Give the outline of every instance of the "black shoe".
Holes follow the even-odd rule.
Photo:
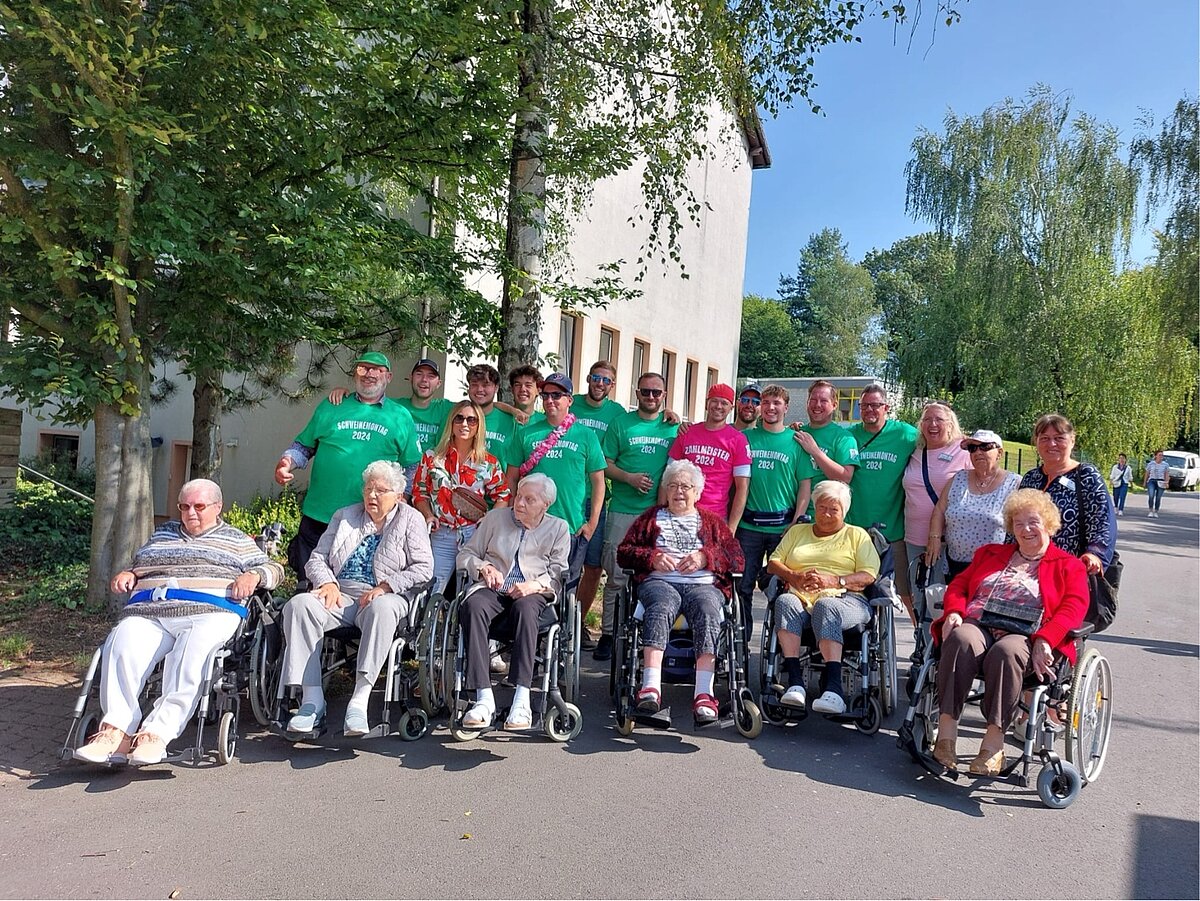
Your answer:
[[[611,635],[602,634],[593,652],[593,659],[597,661],[606,661],[611,660],[613,652],[614,641]]]
[[[597,644],[595,640],[591,638],[590,634],[586,629],[581,631],[581,642],[582,650],[592,650],[596,648]]]

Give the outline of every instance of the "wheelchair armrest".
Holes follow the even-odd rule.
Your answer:
[[[1079,627],[1068,632],[1068,637],[1075,641],[1086,637],[1095,631],[1094,624],[1085,622]]]

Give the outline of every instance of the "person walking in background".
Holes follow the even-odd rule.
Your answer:
[[[1169,475],[1169,466],[1164,461],[1164,452],[1160,450],[1155,452],[1153,460],[1146,465],[1144,481],[1144,487],[1148,493],[1149,518],[1158,518],[1162,499]]]
[[[1110,480],[1117,516],[1123,516],[1126,497],[1129,488],[1133,482],[1133,468],[1128,464],[1126,455],[1122,453],[1118,457],[1117,463],[1110,470]]]

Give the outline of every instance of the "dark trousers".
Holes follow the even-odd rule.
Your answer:
[[[465,678],[465,688],[475,690],[491,687],[489,630],[494,620],[503,613],[511,609],[514,620],[515,637],[511,650],[510,672],[512,684],[531,688],[533,675],[540,613],[548,601],[544,595],[539,594],[517,598],[501,595],[489,588],[481,588],[468,595],[459,614],[467,659]]]
[[[753,595],[760,573],[765,570],[765,562],[775,550],[783,537],[783,533],[767,533],[747,529],[739,525],[736,533],[736,537],[743,551],[745,562],[744,572],[736,587],[740,601],[742,624],[745,639],[748,643],[753,633]]]
[[[967,701],[974,680],[981,672],[984,680],[984,694],[980,708],[986,722],[1006,730],[1011,724],[1022,689],[1024,677],[1031,661],[1031,643],[1028,637],[1017,634],[1005,634],[999,639],[994,638],[990,630],[983,630],[973,622],[966,621],[954,629],[943,644],[937,672],[940,711],[958,720]]]
[[[298,582],[303,585],[307,584],[307,578],[305,572],[305,567],[312,553],[329,524],[321,522],[302,514],[297,533],[288,544],[287,557],[289,566],[296,574]]]

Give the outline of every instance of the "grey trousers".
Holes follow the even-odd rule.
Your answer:
[[[628,581],[625,571],[617,563],[616,558],[618,546],[624,538],[628,530],[639,514],[631,514],[617,513],[609,510],[607,514],[607,526],[604,538],[603,557],[603,565],[607,578],[603,594],[602,632],[606,635],[613,636],[615,615],[619,602],[618,600]]]
[[[296,595],[283,608],[282,620],[286,646],[282,674],[282,683],[287,686],[296,685],[315,687],[321,684],[321,649],[324,633],[343,626],[357,626],[362,634],[358,649],[356,670],[373,684],[386,660],[401,619],[407,615],[409,602],[404,596],[390,593],[377,596],[365,607],[360,607],[356,600],[373,586],[355,582],[339,583],[342,606],[327,610],[319,596],[307,592]]]

